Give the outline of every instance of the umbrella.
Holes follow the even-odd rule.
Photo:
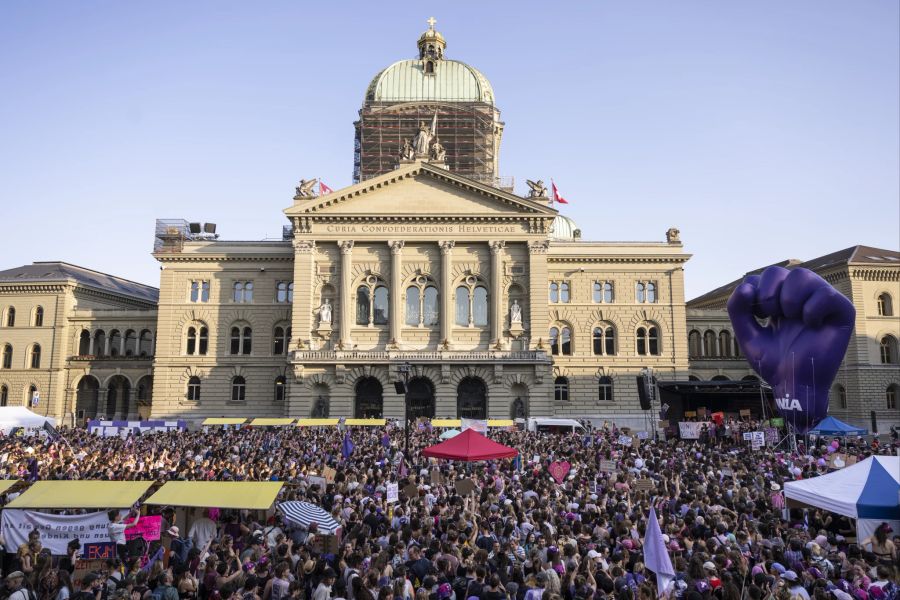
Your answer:
[[[445,431],[440,435],[440,439],[444,440],[452,438],[461,433],[458,429],[450,429]]]
[[[295,523],[308,529],[311,523],[316,523],[320,533],[328,534],[332,534],[340,527],[336,520],[326,511],[320,507],[310,503],[301,501],[279,502],[278,507],[282,512],[288,521]]]

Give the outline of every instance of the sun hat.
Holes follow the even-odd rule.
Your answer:
[[[797,573],[792,570],[787,570],[781,574],[781,578],[790,581],[795,582],[798,578]]]

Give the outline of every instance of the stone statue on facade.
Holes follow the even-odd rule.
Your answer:
[[[512,409],[512,415],[513,419],[525,419],[525,406],[524,402],[521,397],[517,397],[513,402]]]
[[[444,147],[439,143],[439,138],[435,137],[433,145],[431,147],[431,160],[438,162],[443,162],[446,157],[446,151]]]
[[[328,418],[328,405],[327,401],[323,396],[319,396],[316,401],[313,409],[311,417],[314,418]]]
[[[510,320],[511,324],[522,324],[522,309],[517,300],[513,300],[513,302],[510,308]]]
[[[666,235],[667,243],[676,243],[680,242],[680,233],[679,229],[673,227],[666,230]]]
[[[401,160],[415,160],[415,151],[409,140],[404,140],[403,147],[401,148],[401,152],[400,156]]]
[[[414,139],[413,140],[413,144],[416,156],[428,156],[430,147],[433,137],[433,132],[430,131],[425,122],[420,122],[419,130]]]
[[[319,309],[319,320],[320,326],[326,325],[330,325],[332,322],[332,307],[330,303],[330,300],[326,298],[323,302]]]
[[[313,197],[315,194],[313,190],[318,180],[314,178],[309,180],[305,179],[301,179],[300,183],[295,188],[296,193],[295,197],[304,198]]]
[[[526,179],[526,182],[530,189],[528,194],[528,198],[548,198],[547,193],[548,191],[542,180],[533,181]]]

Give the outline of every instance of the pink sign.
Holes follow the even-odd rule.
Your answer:
[[[152,541],[159,540],[161,536],[162,517],[158,515],[152,516],[141,517],[136,525],[132,527],[128,527],[125,531],[126,540],[130,540],[141,537],[146,541]]]
[[[548,468],[549,472],[557,482],[561,484],[571,468],[569,461],[557,461],[550,464]]]

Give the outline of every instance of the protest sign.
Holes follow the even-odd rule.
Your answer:
[[[751,434],[751,445],[752,449],[756,450],[765,446],[765,433],[762,431],[752,431]]]
[[[599,471],[606,473],[612,473],[617,472],[616,461],[610,460],[600,460],[599,465]]]
[[[125,536],[127,541],[140,537],[147,541],[152,541],[159,540],[161,536],[162,517],[158,515],[152,516],[141,517],[136,525],[129,527],[125,530]]]
[[[632,444],[632,440],[631,436],[625,435],[620,435],[618,439],[618,444],[626,446],[628,446]]]
[[[696,411],[685,411],[684,414],[685,417],[689,418],[696,417],[697,415]]]
[[[102,543],[92,543],[82,545],[81,552],[82,559],[90,560],[104,560],[114,558],[116,558],[116,546],[111,542],[104,542]]]
[[[661,429],[668,429],[669,425],[669,421],[667,420],[660,420],[658,423],[658,427]]]
[[[40,532],[40,540],[43,547],[50,550],[53,555],[65,555],[67,543],[76,538],[83,544],[104,543],[110,541],[108,530],[109,520],[106,512],[99,512],[80,515],[58,515],[18,509],[3,509],[2,514],[2,522],[0,528],[7,547],[16,548],[28,542],[28,535],[34,529]]]
[[[647,479],[641,479],[634,482],[633,489],[636,491],[651,491],[654,486],[653,480]]]
[[[399,485],[396,483],[388,483],[386,487],[386,501],[389,503],[394,503],[399,501]]]
[[[701,431],[704,425],[709,425],[705,422],[687,422],[683,421],[679,423],[680,438],[685,439],[699,439]]]
[[[334,483],[336,474],[336,470],[334,468],[326,466],[323,470],[323,474],[326,481],[326,483]]]
[[[645,440],[649,439],[650,436],[648,431],[641,431],[637,433],[637,438],[641,440]]]
[[[72,575],[72,582],[81,582],[87,574],[94,572],[103,571],[105,568],[105,559],[95,559],[89,560],[81,559],[77,561],[76,560],[75,569]]]
[[[742,409],[739,411],[740,417],[750,417],[752,412],[748,409]]]
[[[457,493],[464,496],[472,493],[475,489],[475,483],[470,479],[459,479],[454,484]]]
[[[696,413],[698,417],[704,417],[707,413],[707,408],[705,407],[699,407],[696,409]]]
[[[443,479],[439,469],[436,468],[431,470],[430,475],[430,480],[432,485],[439,485],[443,483]]]
[[[407,498],[417,498],[419,495],[418,487],[414,484],[410,483],[403,488],[403,492]]]

